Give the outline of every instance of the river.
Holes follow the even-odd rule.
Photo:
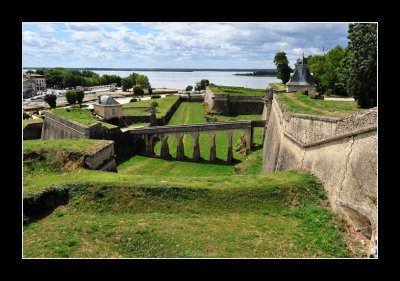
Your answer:
[[[196,83],[203,79],[207,79],[211,83],[218,85],[231,86],[235,86],[258,89],[265,89],[269,83],[276,83],[282,81],[276,77],[265,77],[249,76],[233,75],[236,73],[244,73],[246,72],[214,71],[202,71],[184,72],[162,71],[96,71],[95,72],[101,76],[105,74],[112,75],[117,75],[121,77],[126,77],[133,72],[147,76],[152,87],[155,88],[163,88],[184,90],[189,85],[194,87]]]

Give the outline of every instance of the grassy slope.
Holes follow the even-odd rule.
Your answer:
[[[159,118],[165,115],[171,107],[177,100],[180,96],[168,96],[164,98],[154,99],[152,99],[129,103],[123,105],[124,110],[124,114],[129,115],[148,115],[149,113],[148,114],[149,109],[139,108],[134,108],[137,107],[150,107],[151,102],[156,101],[160,104],[159,105],[156,109],[156,116]]]
[[[53,213],[44,219],[24,227],[24,257],[190,257],[324,257],[349,256],[336,228],[338,223],[325,206],[326,202],[320,203],[323,193],[314,176],[307,173],[289,171],[265,175],[237,177],[224,177],[196,179],[169,178],[168,183],[163,183],[159,177],[137,177],[130,175],[116,175],[95,171],[80,171],[85,174],[81,179],[73,178],[81,185],[71,190],[72,197],[67,205],[58,207]]]
[[[356,102],[348,101],[331,101],[323,100],[311,99],[307,96],[299,93],[280,93],[276,95],[283,102],[286,109],[296,113],[311,114],[330,116],[343,117],[358,112],[364,109],[359,108]]]
[[[255,89],[240,87],[227,86],[213,85],[208,85],[209,89],[215,94],[220,94],[239,95],[245,95],[264,96],[265,94],[265,90],[261,89]]]

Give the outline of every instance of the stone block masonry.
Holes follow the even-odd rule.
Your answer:
[[[264,173],[303,168],[310,171],[319,178],[322,182],[332,209],[336,213],[348,219],[365,237],[374,241],[377,236],[377,108],[370,109],[342,118],[320,116],[301,114],[289,114],[283,110],[279,100],[274,94],[266,98],[264,113],[266,120],[265,136],[263,146],[263,165],[262,169]]]
[[[264,106],[264,96],[232,96],[228,94],[215,94],[206,86],[206,91],[204,101],[208,103],[211,109],[219,112],[225,115],[248,114],[262,114]]]

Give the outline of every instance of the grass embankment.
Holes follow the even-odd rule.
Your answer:
[[[69,174],[76,169],[83,167],[83,163],[85,155],[89,155],[97,151],[112,142],[108,140],[78,139],[49,140],[43,141],[39,139],[23,140],[23,179],[24,183],[23,190],[25,195],[31,192],[40,192],[41,188],[45,187],[53,183],[55,179],[62,174]]]
[[[305,95],[298,93],[279,93],[275,95],[281,100],[283,105],[285,109],[297,113],[310,114],[327,116],[342,117],[364,110],[364,109],[358,107],[357,102],[349,101],[332,101],[324,100],[312,99]]]
[[[281,83],[269,83],[269,85],[272,89],[273,88],[278,91],[286,90],[287,88],[287,86],[285,84]]]
[[[168,96],[164,98],[154,99],[152,99],[129,103],[123,105],[124,113],[124,114],[129,115],[149,115],[150,105],[153,101],[157,101],[159,105],[156,109],[156,117],[158,118],[162,117],[168,112],[171,107],[179,98],[179,96]]]
[[[349,254],[339,231],[341,225],[327,208],[324,195],[314,176],[296,171],[291,171],[253,176],[192,179],[169,178],[167,182],[160,181],[160,177],[149,177],[126,175],[117,175],[103,172],[79,170],[83,175],[78,174],[65,182],[76,184],[69,189],[71,197],[67,206],[60,206],[48,217],[24,227],[24,243],[23,252],[25,258],[44,257],[68,257],[85,258],[98,257],[132,258],[136,257],[163,258],[185,257],[189,258],[238,257],[284,257],[347,257]]]
[[[96,117],[90,110],[81,108],[69,108],[67,109],[59,108],[57,109],[53,109],[49,111],[51,112],[62,117],[69,119],[78,123],[83,126],[88,127],[98,123],[107,128],[116,128],[117,126],[104,122],[103,122],[96,118]]]
[[[209,162],[211,143],[211,139],[209,135],[205,133],[199,135],[200,153],[201,160],[196,163],[192,162],[194,142],[193,138],[189,135],[185,135],[183,139],[184,147],[184,154],[187,158],[187,161],[176,161],[177,141],[175,137],[168,137],[169,151],[172,158],[168,160],[159,158],[150,158],[137,155],[117,167],[118,173],[142,175],[150,174],[157,175],[179,175],[202,176],[216,176],[237,174],[241,174],[249,172],[254,173],[261,173],[262,146],[262,128],[255,128],[253,142],[255,145],[251,154],[246,156],[246,153],[235,152],[239,138],[245,134],[241,131],[237,131],[233,136],[233,156],[235,160],[233,164],[226,164],[228,148],[228,136],[224,133],[218,133],[216,136],[216,152],[217,160],[214,165]],[[194,103],[182,102],[168,124],[171,125],[207,123],[204,117],[202,103]],[[159,141],[154,148],[155,154],[160,155],[161,149],[161,144]],[[251,119],[260,119],[260,115],[256,116],[251,115]],[[241,120],[246,119],[242,116]]]
[[[265,90],[263,89],[256,89],[240,87],[227,86],[223,86],[211,84],[207,87],[215,94],[221,94],[238,95],[243,96],[247,95],[258,96],[264,96],[265,94]]]

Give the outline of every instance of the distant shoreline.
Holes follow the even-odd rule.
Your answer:
[[[195,69],[189,68],[185,69],[175,68],[76,68],[66,67],[62,67],[60,68],[69,69],[87,70],[98,71],[149,71],[172,72],[183,72],[206,71],[215,71],[222,72],[220,71],[233,72],[247,72],[260,71],[273,70],[271,69],[219,69],[209,68]],[[24,70],[35,69],[48,69],[57,68],[55,67],[23,67]],[[240,75],[242,74],[237,74]]]

